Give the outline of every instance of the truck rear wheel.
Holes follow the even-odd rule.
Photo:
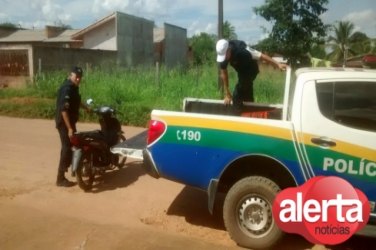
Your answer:
[[[283,235],[282,231],[277,226],[272,215],[272,208],[273,200],[280,189],[272,180],[259,176],[252,176],[240,180],[233,185],[226,196],[223,209],[223,215],[225,226],[231,237],[238,245],[254,249],[261,249],[268,248],[275,244]]]

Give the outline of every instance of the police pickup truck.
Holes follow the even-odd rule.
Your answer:
[[[218,193],[225,194],[223,209],[223,217],[226,228],[232,239],[240,245],[256,249],[270,247],[281,238],[282,233],[274,221],[272,214],[273,199],[280,190],[301,185],[314,176],[339,176],[364,192],[371,204],[371,213],[369,223],[374,225],[376,221],[375,203],[376,199],[376,71],[367,69],[329,68],[301,68],[291,75],[291,70],[287,70],[284,99],[283,104],[267,105],[252,103],[245,103],[244,116],[232,116],[231,106],[225,106],[221,100],[185,99],[184,112],[153,110],[148,131],[147,145],[143,152],[144,165],[150,175],[157,178],[162,177],[204,190],[208,194],[208,208],[211,212]]]

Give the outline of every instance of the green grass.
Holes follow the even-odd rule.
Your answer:
[[[284,90],[286,73],[272,68],[272,67],[265,66],[260,68],[260,72],[254,83],[254,92],[255,102],[262,103],[282,103],[283,101]]]
[[[126,69],[114,67],[103,70],[98,69],[86,70],[80,86],[80,92],[83,100],[90,98],[94,99],[96,104],[107,104],[119,110],[119,117],[124,125],[146,126],[152,109],[172,110],[177,111],[182,109],[182,100],[186,97],[221,99],[221,94],[218,88],[218,73],[217,66],[213,64],[193,68],[168,70],[162,67],[158,72],[153,68],[146,68]],[[53,72],[36,77],[33,84],[29,84],[23,89],[0,89],[0,115],[14,116],[28,118],[39,118],[54,119],[56,91],[67,76],[67,72]],[[261,67],[259,75],[254,84],[256,102],[267,103],[281,103],[283,94],[284,73],[267,67]],[[236,79],[236,74],[231,68],[230,73],[230,88],[233,89]],[[82,113],[80,121],[95,121],[96,117]]]

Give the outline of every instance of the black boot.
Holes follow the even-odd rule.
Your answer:
[[[57,178],[56,185],[60,187],[71,187],[75,185],[75,183],[70,181],[69,180],[65,178],[64,173],[59,172]]]

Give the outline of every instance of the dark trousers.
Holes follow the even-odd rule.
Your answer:
[[[237,83],[234,89],[233,94],[233,105],[235,112],[239,114],[240,115],[243,110],[243,102],[252,102],[254,101],[253,92],[253,83],[247,84],[241,84]]]
[[[63,125],[57,127],[58,132],[60,137],[61,144],[60,159],[58,169],[58,178],[63,178],[64,176],[65,171],[68,169],[71,164],[72,158],[72,153],[70,139],[68,133],[68,129]],[[75,127],[74,130],[75,132]]]

